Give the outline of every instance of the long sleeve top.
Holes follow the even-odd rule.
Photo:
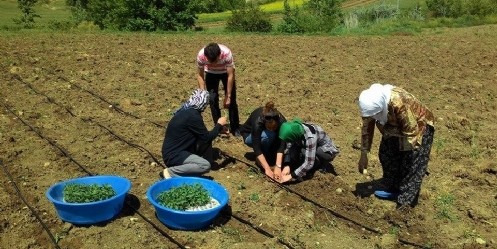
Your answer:
[[[198,141],[209,143],[213,141],[217,136],[221,128],[221,124],[216,124],[214,128],[210,131],[208,131],[205,125],[200,111],[192,108],[182,110],[175,114],[170,121],[166,129],[165,136],[162,147],[162,154],[164,161],[168,166],[173,165],[179,165],[185,160],[188,155],[180,152],[185,151],[193,153],[195,150],[195,146]]]
[[[327,152],[333,155],[339,153],[338,147],[334,143],[332,140],[320,126],[315,124],[306,123],[302,124],[305,132],[303,140],[297,142],[297,146],[302,146],[305,150],[305,155],[304,162],[293,172],[291,174],[293,178],[299,178],[304,177],[309,170],[314,166],[316,155],[316,151],[319,147],[325,152]]]
[[[434,116],[430,110],[411,94],[399,87],[393,87],[391,94],[390,101],[388,104],[388,121],[383,125],[377,123],[375,119],[371,117],[363,117],[362,136],[362,150],[370,151],[372,142],[374,135],[374,130],[375,124],[383,135],[389,137],[393,136],[399,138],[399,150],[404,151],[411,150],[417,148],[421,145],[423,135],[427,125],[434,126]]]
[[[245,139],[250,133],[252,136],[252,141],[253,145],[252,146],[254,150],[255,156],[259,156],[262,152],[261,145],[261,135],[265,127],[265,126],[262,114],[263,110],[263,107],[259,107],[252,112],[249,117],[243,125],[239,129],[241,134]],[[277,153],[283,153],[287,144],[277,136],[276,137],[273,145],[278,146]],[[279,128],[283,122],[287,122],[284,116],[280,115],[278,119],[278,130],[274,131],[278,134]]]

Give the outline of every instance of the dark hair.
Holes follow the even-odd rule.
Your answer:
[[[273,102],[271,101],[270,101],[266,103],[267,104],[263,107],[262,116],[265,117],[270,117],[275,118],[279,117],[280,113],[279,112],[275,107]]]
[[[207,58],[209,62],[213,62],[217,60],[218,56],[221,54],[221,50],[218,44],[216,43],[209,43],[204,49],[204,54]]]

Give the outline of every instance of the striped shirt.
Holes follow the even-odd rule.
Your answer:
[[[376,124],[383,135],[389,137],[399,137],[399,150],[404,151],[411,150],[420,146],[422,142],[422,138],[427,125],[434,126],[434,116],[430,110],[415,97],[403,89],[395,86],[391,91],[390,101],[388,104],[388,120],[385,125]],[[375,119],[371,117],[363,118],[362,137],[362,149],[369,151],[371,148],[374,132]]]
[[[234,67],[234,62],[232,53],[230,49],[224,45],[220,44],[218,44],[221,50],[221,53],[218,60],[214,63],[210,63],[207,58],[204,54],[204,48],[202,48],[199,52],[197,56],[197,64],[198,68],[204,68],[204,71],[210,73],[219,74],[226,73],[227,71],[227,67]]]

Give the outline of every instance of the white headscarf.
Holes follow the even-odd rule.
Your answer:
[[[199,110],[200,112],[204,111],[207,106],[209,102],[209,92],[205,90],[201,89],[196,89],[192,94],[188,100],[177,110],[173,113],[175,114],[180,111],[183,110],[191,108]]]
[[[387,84],[384,85],[377,83],[371,85],[369,89],[362,91],[359,97],[359,105],[362,118],[363,117],[372,117],[376,119],[379,123],[383,125],[387,122],[388,112],[388,103],[390,102],[391,90],[394,86]]]

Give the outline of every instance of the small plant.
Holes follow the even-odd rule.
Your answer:
[[[224,234],[228,235],[236,241],[240,242],[243,241],[243,236],[241,232],[240,234],[240,231],[234,228],[231,228],[224,226],[220,228],[222,229],[221,230]]]
[[[240,190],[238,191],[246,189],[245,185],[242,183],[240,183],[237,188],[237,190]]]
[[[108,199],[116,195],[115,191],[110,184],[105,184],[101,185],[97,184],[66,184],[63,191],[64,201],[70,203],[85,203],[99,201],[103,200]]]
[[[258,193],[253,193],[249,196],[249,200],[250,200],[254,202],[256,202],[260,200],[260,197]]]
[[[438,154],[439,150],[440,152],[443,151],[446,145],[447,141],[447,139],[443,138],[439,138],[441,139],[435,139],[434,144],[435,149]]]
[[[398,226],[392,226],[391,228],[390,226],[389,233],[389,234],[397,236],[399,235],[400,229]]]
[[[162,205],[169,208],[179,210],[185,210],[192,207],[203,206],[208,204],[211,199],[209,193],[201,184],[196,183],[191,185],[185,184],[178,187],[172,188],[159,194],[157,202]]]
[[[437,213],[437,217],[439,218],[443,218],[447,219],[451,221],[455,221],[458,219],[456,215],[451,212],[451,210],[455,200],[455,198],[452,194],[448,193],[450,194],[445,194],[437,198],[436,205],[438,211]]]

